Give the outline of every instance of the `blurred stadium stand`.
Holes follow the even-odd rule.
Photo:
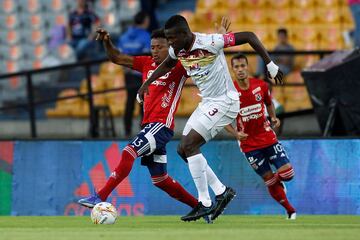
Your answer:
[[[179,12],[187,18],[193,31],[206,32],[214,32],[214,22],[220,22],[222,16],[227,16],[232,20],[231,31],[254,31],[270,51],[276,45],[276,30],[285,27],[289,33],[289,41],[299,51],[336,50],[351,48],[343,34],[352,30],[354,26],[350,11],[345,0],[182,0],[160,0],[157,9],[158,20],[161,24],[170,16]],[[66,25],[69,11],[75,7],[77,1],[69,0],[2,0],[0,10],[0,34],[5,37],[0,39],[0,74],[12,73],[20,71],[74,63],[76,59],[70,46],[64,42],[54,49],[49,44],[54,27]],[[86,75],[82,67],[64,71],[60,70],[35,74],[32,78],[35,89],[35,98],[40,100],[49,99],[49,95],[62,98],[87,93]],[[289,85],[273,87],[273,94],[287,112],[292,112],[313,109],[300,71],[319,60],[319,54],[308,55],[302,54],[295,57],[295,70],[285,78]],[[118,36],[137,11],[141,8],[141,0],[92,0],[95,12],[101,19],[101,24],[114,36]],[[55,103],[38,106],[43,109],[35,115],[40,119],[57,118],[84,118],[90,115],[88,99],[82,98],[60,100]],[[122,68],[107,62],[91,68],[93,91],[105,91],[112,88],[122,89],[124,85],[124,74]],[[14,76],[6,79],[0,79],[0,108],[26,102],[28,98],[26,80],[25,76]],[[93,106],[109,106],[114,117],[123,115],[126,91],[114,91],[94,95]],[[200,100],[197,88],[191,86],[191,79],[183,92],[177,116],[188,117]],[[255,55],[248,55],[252,73],[255,73],[257,63]],[[233,51],[251,51],[250,45],[243,45],[229,50]],[[23,111],[15,117],[21,119],[26,118],[28,114]],[[0,118],[6,119],[8,114],[3,114],[0,109]],[[233,55],[227,54],[228,61]]]

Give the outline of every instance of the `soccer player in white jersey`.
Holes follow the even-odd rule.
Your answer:
[[[239,111],[239,96],[230,76],[223,49],[229,47],[249,43],[253,48],[260,55],[267,65],[270,79],[276,83],[282,83],[282,73],[274,62],[272,62],[269,55],[264,47],[255,34],[251,32],[241,32],[222,34],[204,34],[191,32],[188,24],[185,18],[179,15],[174,15],[168,19],[165,25],[165,34],[169,44],[170,44],[169,55],[143,84],[138,92],[141,101],[150,84],[157,79],[165,74],[173,68],[179,60],[195,83],[199,89],[202,97],[202,101],[189,119],[183,131],[183,135],[178,149],[178,153],[187,160],[189,168],[198,192],[198,205],[190,212],[181,219],[185,221],[191,221],[196,220],[206,215],[212,214],[212,219],[216,219],[224,210],[228,204],[235,196],[235,192],[232,188],[223,186],[223,189],[217,193],[215,198],[216,202],[213,205],[208,190],[208,182],[206,173],[207,161],[201,153],[200,148],[205,143],[213,138],[226,126],[234,121]]]

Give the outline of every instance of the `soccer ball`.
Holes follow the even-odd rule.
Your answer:
[[[94,224],[114,224],[116,220],[117,216],[117,211],[115,207],[110,203],[106,202],[100,202],[94,206],[91,212],[91,219]]]

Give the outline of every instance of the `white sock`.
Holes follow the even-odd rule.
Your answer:
[[[209,185],[215,194],[216,195],[220,195],[225,192],[226,188],[226,187],[218,178],[213,171],[209,165],[207,165],[207,170],[206,172],[207,176],[207,180]]]
[[[198,199],[200,203],[201,201],[203,205],[207,207],[211,206],[211,200],[208,189],[207,176],[207,162],[203,155],[201,153],[187,158],[190,171],[197,189],[199,198]]]

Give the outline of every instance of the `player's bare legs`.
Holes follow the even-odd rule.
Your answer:
[[[200,148],[206,142],[202,136],[192,128],[187,135],[182,137],[178,150],[180,156],[185,157],[188,163],[190,171],[198,191],[199,199],[199,203],[197,207],[193,209],[190,213],[182,217],[182,220],[187,221],[196,220],[205,215],[212,214],[212,219],[216,219],[222,212],[235,195],[235,192],[230,188],[226,188],[219,180],[210,167],[209,167],[205,158],[201,153]],[[208,190],[208,185],[210,185],[216,194],[216,203],[213,207]]]
[[[285,186],[282,181],[289,181],[293,178],[294,174],[293,168],[292,167],[290,163],[287,163],[279,168],[277,172],[275,174],[271,171],[266,172],[262,177],[266,186],[267,186],[269,192],[273,199],[277,201],[280,204],[286,209],[288,215],[288,219],[292,220],[296,219],[296,211],[294,208],[287,199]]]

